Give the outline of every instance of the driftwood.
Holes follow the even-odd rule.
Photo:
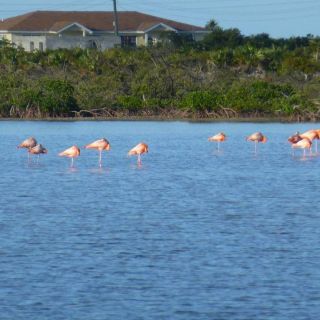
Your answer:
[[[74,113],[75,117],[81,117],[86,114],[87,114],[93,117],[105,116],[109,117],[113,117],[115,116],[114,112],[113,114],[109,108],[97,108],[99,109],[94,109],[88,110],[84,109],[77,111],[71,111],[71,113]]]

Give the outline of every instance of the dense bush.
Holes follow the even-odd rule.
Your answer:
[[[59,116],[68,115],[68,112],[77,109],[76,101],[73,94],[74,92],[74,88],[68,81],[56,79],[43,79],[40,84],[40,91],[38,94],[38,99],[37,103],[41,111],[45,114],[52,117],[55,116]]]
[[[190,38],[171,33],[164,35],[164,42],[154,47],[131,49],[113,49],[102,52],[86,49],[35,51],[30,53],[15,47],[6,41],[0,40],[0,117],[7,117],[119,116],[136,115],[148,115],[190,117],[216,117],[263,116],[274,117],[283,116],[298,119],[315,119],[319,117],[320,95],[320,38],[312,36],[284,39],[273,39],[266,34],[245,37],[236,29],[221,29],[214,20],[207,25],[211,32],[201,43],[196,43]]]

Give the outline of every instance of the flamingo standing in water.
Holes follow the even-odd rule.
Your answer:
[[[310,140],[311,142],[312,143],[315,139],[315,151],[317,154],[317,140],[319,140],[320,136],[318,130],[313,130],[309,130],[299,135],[303,139],[305,138]],[[310,148],[310,155],[312,150]]]
[[[78,157],[80,154],[80,150],[77,146],[73,146],[71,147],[60,153],[59,152],[59,156],[64,156],[70,158],[71,158],[71,168],[73,168],[74,164],[74,158]]]
[[[296,132],[296,133],[288,138],[288,142],[292,144],[291,145],[295,144],[303,139],[301,138],[303,137],[301,137],[299,132]],[[294,148],[292,147],[293,152],[292,153],[293,157],[294,155]]]
[[[305,158],[306,154],[306,149],[309,149],[311,153],[312,142],[311,140],[307,138],[304,138],[302,139],[297,142],[292,144],[292,148],[296,148],[303,149],[304,151],[303,155]]]
[[[251,141],[255,143],[255,154],[257,151],[257,143],[262,142],[260,143],[265,143],[267,140],[266,136],[264,136],[261,132],[257,132],[252,134],[246,138],[246,141]]]
[[[95,141],[85,146],[86,149],[94,149],[99,150],[99,165],[101,168],[102,164],[102,151],[104,150],[109,151],[110,149],[110,144],[108,140],[104,138],[101,139],[96,141]]]
[[[309,130],[301,134],[298,132],[297,132],[292,136],[289,137],[288,140],[291,144],[294,144],[304,139],[308,139],[311,143],[315,140],[315,151],[317,154],[317,140],[319,140],[320,138],[320,130]],[[312,151],[310,148],[310,155]]]
[[[29,150],[37,145],[37,142],[35,138],[31,137],[29,137],[18,145],[17,148],[25,148]],[[28,151],[28,161],[30,157],[30,154]]]
[[[208,138],[208,141],[213,142],[217,142],[217,148],[219,152],[220,149],[220,142],[224,142],[225,141],[227,137],[226,136],[223,132],[221,132],[213,136]]]
[[[133,148],[128,152],[128,156],[135,155],[139,156],[138,157],[137,163],[140,164],[141,164],[141,154],[148,153],[148,145],[142,142],[141,142]]]
[[[38,156],[38,160],[41,153],[42,154],[47,154],[47,149],[42,146],[41,144],[37,144],[36,146],[28,150],[30,151],[27,151],[31,154],[39,155]]]

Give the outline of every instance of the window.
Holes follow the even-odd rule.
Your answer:
[[[121,46],[124,47],[136,47],[136,36],[121,36]]]
[[[34,51],[34,43],[32,40],[30,43],[30,50],[31,52]]]
[[[44,48],[43,46],[43,42],[39,42],[39,51],[41,51],[42,52]]]

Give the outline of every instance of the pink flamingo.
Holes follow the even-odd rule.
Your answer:
[[[59,156],[64,156],[70,158],[71,158],[71,168],[73,168],[74,164],[74,158],[78,157],[80,154],[80,150],[77,146],[73,146],[71,147],[60,153],[59,152]]]
[[[265,143],[267,141],[267,137],[265,136],[260,132],[257,132],[252,134],[246,138],[247,141],[251,141],[255,143],[255,154],[257,151],[257,143],[262,142],[260,143]]]
[[[141,164],[141,154],[148,153],[148,145],[144,143],[140,143],[137,145],[128,152],[128,156],[135,155],[139,156],[138,157],[137,163],[140,164]]]
[[[99,165],[101,168],[102,164],[102,151],[104,150],[109,151],[110,149],[110,144],[108,140],[104,138],[97,140],[85,146],[86,149],[94,149],[99,150]]]
[[[47,152],[48,152],[46,148],[45,148],[40,144],[38,144],[34,147],[29,149],[28,152],[28,153],[38,155],[38,159],[39,161],[40,154],[47,154]]]
[[[301,137],[299,132],[296,132],[296,133],[288,138],[288,142],[292,144],[291,145],[295,144],[303,139],[301,138],[303,137]],[[292,154],[294,157],[294,148],[291,149],[293,150]]]
[[[288,141],[292,144],[296,143],[301,140],[302,140],[302,137],[301,137],[299,132],[296,132],[296,133],[288,138]]]
[[[304,150],[303,156],[305,157],[306,155],[306,149],[312,150],[311,149],[312,143],[310,139],[306,138],[304,138],[302,139],[297,142],[292,144],[292,148],[299,148]]]
[[[318,141],[320,137],[319,132],[320,134],[319,130],[315,130],[311,129],[313,130],[309,130],[299,135],[302,139],[306,138],[310,140],[311,142],[312,143],[315,139],[315,151],[317,154],[317,139]],[[312,151],[310,148],[310,155]]]
[[[300,134],[299,132],[298,132],[292,136],[289,137],[288,140],[291,144],[294,144],[302,140],[302,139],[306,139],[310,140],[311,144],[314,140],[315,142],[315,151],[317,154],[317,142],[320,138],[320,130],[314,130],[312,129]],[[310,155],[312,151],[310,148]]]
[[[315,148],[317,154],[318,148],[318,140],[320,140],[320,129],[315,129],[314,131],[318,134],[318,138],[314,141],[316,141]]]
[[[224,142],[225,141],[227,137],[226,136],[223,132],[221,132],[213,136],[208,138],[208,141],[213,142],[217,142],[217,148],[219,152],[220,149],[220,142]]]
[[[18,145],[17,148],[25,148],[29,150],[37,145],[37,142],[35,138],[31,137],[29,137]],[[28,161],[30,158],[30,154],[28,151]]]

